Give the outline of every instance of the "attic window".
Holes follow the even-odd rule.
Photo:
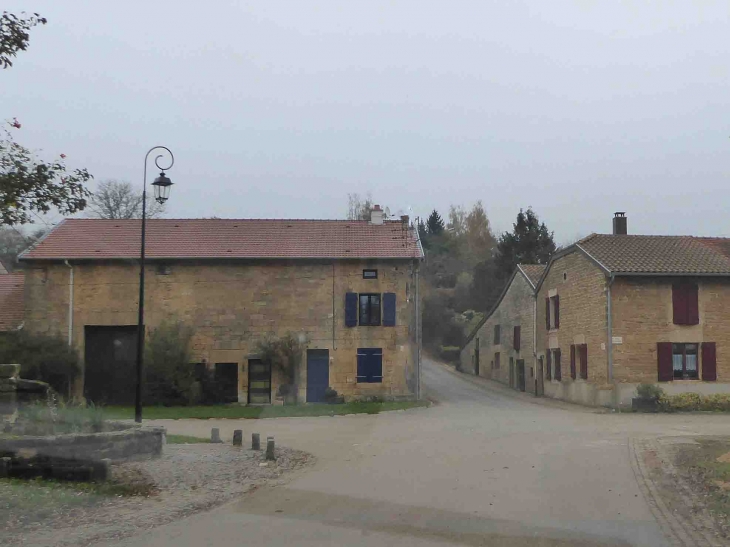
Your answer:
[[[156,274],[159,275],[170,275],[171,273],[171,266],[168,264],[158,264],[156,268]]]
[[[377,279],[378,277],[378,270],[376,269],[364,269],[363,272],[363,279]]]

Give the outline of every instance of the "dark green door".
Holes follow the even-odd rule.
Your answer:
[[[85,346],[84,397],[96,404],[133,404],[135,396],[137,331],[137,326],[85,326]]]
[[[524,360],[521,359],[516,361],[517,367],[517,378],[519,390],[524,392],[526,388],[525,387],[525,365]]]
[[[271,368],[269,364],[265,363],[258,359],[250,359],[249,364],[248,402],[251,404],[271,404]]]

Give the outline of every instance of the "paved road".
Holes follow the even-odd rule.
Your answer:
[[[631,463],[630,439],[663,435],[728,434],[730,430],[726,416],[629,415],[607,414],[571,405],[535,399],[483,380],[463,376],[432,362],[424,363],[425,392],[440,401],[435,407],[374,415],[246,421],[157,421],[172,433],[208,435],[211,427],[220,427],[225,439],[235,428],[275,435],[278,443],[314,453],[318,459],[316,466],[298,474],[285,486],[262,489],[234,503],[155,530],[122,543],[126,546],[279,546],[366,546],[401,545],[578,546],[633,545],[662,547],[669,544],[641,492]]]

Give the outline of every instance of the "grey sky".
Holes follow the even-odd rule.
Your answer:
[[[584,1],[303,1],[145,1],[10,0],[3,9],[37,11],[49,19],[49,25],[33,30],[30,49],[18,57],[14,68],[1,72],[0,118],[17,117],[23,124],[17,140],[49,154],[67,153],[70,166],[88,168],[97,179],[116,178],[141,183],[143,155],[151,145],[165,144],[177,154],[168,216],[342,218],[348,192],[368,193],[394,211],[411,206],[417,216],[482,199],[496,231],[508,229],[519,208],[532,205],[560,242],[595,231],[608,232],[613,210],[627,210],[630,233],[730,235],[730,120],[730,2],[689,0],[652,2]]]

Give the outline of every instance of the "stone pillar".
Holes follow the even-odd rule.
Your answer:
[[[271,437],[267,437],[266,460],[270,461],[274,461],[276,459],[275,454],[275,443],[274,438],[272,435]]]
[[[252,450],[260,450],[260,435],[257,433],[253,433],[252,436],[252,447],[251,445]]]
[[[242,430],[234,430],[233,439],[233,445],[236,446],[242,446]]]

